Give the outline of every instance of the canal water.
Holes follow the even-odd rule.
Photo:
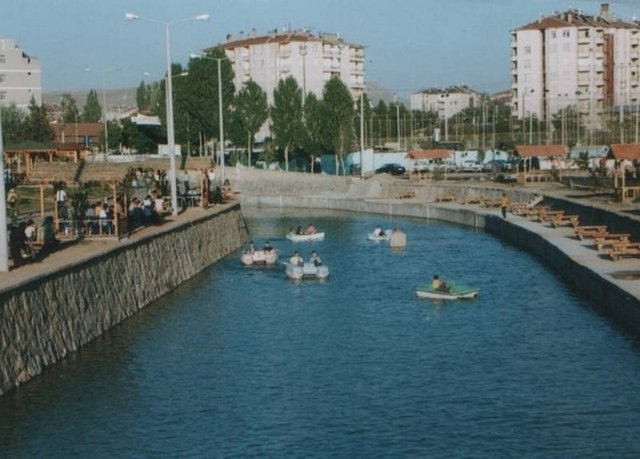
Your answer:
[[[286,260],[294,248],[307,257],[315,248],[332,272],[327,282],[288,282],[281,266],[269,269],[242,268],[238,251],[23,387],[0,398],[0,457],[226,457],[241,456],[346,457],[521,456],[637,456],[640,452],[640,349],[637,342],[573,292],[534,258],[485,234],[461,227],[415,219],[389,219],[380,216],[271,210],[249,213],[248,225],[258,246],[268,238]],[[481,288],[478,299],[443,303],[417,299],[414,288],[435,274]],[[387,228],[397,224],[408,234],[407,250],[393,253],[386,244],[369,242],[365,237],[378,223]],[[328,234],[324,242],[294,244],[283,238],[289,227],[311,223]]]

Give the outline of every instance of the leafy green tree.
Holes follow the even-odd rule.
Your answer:
[[[147,126],[137,125],[129,119],[124,119],[122,122],[122,145],[125,147],[134,149],[139,153],[143,153],[147,154],[156,152],[157,145],[163,141],[163,130],[158,126]]]
[[[285,166],[285,170],[289,171],[289,149],[302,145],[303,129],[304,129],[303,120],[302,91],[294,78],[291,76],[278,82],[278,85],[274,91],[274,104],[271,108],[272,131],[275,137],[275,144],[284,151]]]
[[[98,96],[96,91],[92,89],[89,92],[87,98],[86,103],[83,110],[82,117],[83,121],[88,122],[100,122],[102,115],[102,109],[98,99]]]
[[[26,117],[24,125],[24,138],[27,140],[31,140],[39,142],[49,142],[53,139],[54,134],[48,119],[47,108],[43,105],[37,105],[33,96],[32,97],[29,106],[29,115]]]
[[[2,122],[2,132],[5,145],[13,145],[23,140],[23,125],[25,117],[24,114],[14,103],[7,107],[0,106]]]
[[[323,91],[324,121],[324,144],[335,154],[336,174],[342,169],[343,174],[345,173],[344,166],[344,155],[353,147],[355,135],[353,127],[353,118],[355,113],[354,106],[354,102],[348,89],[344,83],[338,78],[332,78],[326,82]]]
[[[304,112],[304,126],[303,149],[310,155],[312,166],[315,156],[321,155],[324,151],[323,141],[324,127],[324,109],[322,101],[317,98],[314,93],[310,93],[305,97]]]
[[[79,117],[79,110],[77,106],[76,101],[71,94],[67,93],[63,93],[60,97],[60,108],[62,120],[62,124],[67,124],[76,122]]]
[[[109,141],[109,149],[119,150],[120,145],[122,145],[123,139],[122,132],[122,128],[120,124],[116,121],[108,121],[107,125]],[[98,142],[105,148],[105,135],[104,130],[100,132],[98,138]]]
[[[150,93],[150,87],[142,81],[136,90],[136,103],[139,111],[143,112],[149,110],[151,96]]]
[[[251,155],[253,147],[255,133],[256,133],[268,118],[268,110],[267,95],[259,85],[250,79],[236,96],[234,116],[236,121],[244,134],[247,143],[248,165],[251,165]]]

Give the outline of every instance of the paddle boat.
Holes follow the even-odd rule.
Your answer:
[[[320,241],[324,240],[325,234],[324,232],[317,232],[319,233],[307,234],[302,234],[288,233],[286,237],[293,242],[307,242]]]
[[[241,261],[244,266],[258,266],[273,265],[277,262],[278,258],[278,253],[276,249],[271,250],[256,250],[252,252],[247,251],[241,255]]]
[[[377,235],[374,233],[368,233],[368,239],[372,241],[386,241],[391,239],[392,231],[391,229],[386,229],[388,230],[384,230],[382,235]]]
[[[477,297],[479,289],[462,286],[451,285],[449,291],[435,290],[430,286],[417,287],[416,292],[418,298],[422,298],[446,300],[471,299]]]
[[[321,265],[317,266],[312,263],[307,262],[301,265],[293,265],[287,262],[285,271],[288,278],[295,280],[312,279],[320,280],[325,279],[329,276],[329,268],[325,265]]]

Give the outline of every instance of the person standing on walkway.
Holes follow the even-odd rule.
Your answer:
[[[505,195],[507,194],[503,192],[499,202],[500,202],[500,205],[502,216],[505,220],[507,216],[507,211],[509,204],[509,198]]]

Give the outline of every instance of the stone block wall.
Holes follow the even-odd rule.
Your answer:
[[[58,361],[184,282],[208,266],[241,246],[247,239],[247,229],[238,204],[218,213],[207,215],[135,241],[124,242],[119,246],[40,278],[0,293],[0,394],[36,376],[46,367]]]

